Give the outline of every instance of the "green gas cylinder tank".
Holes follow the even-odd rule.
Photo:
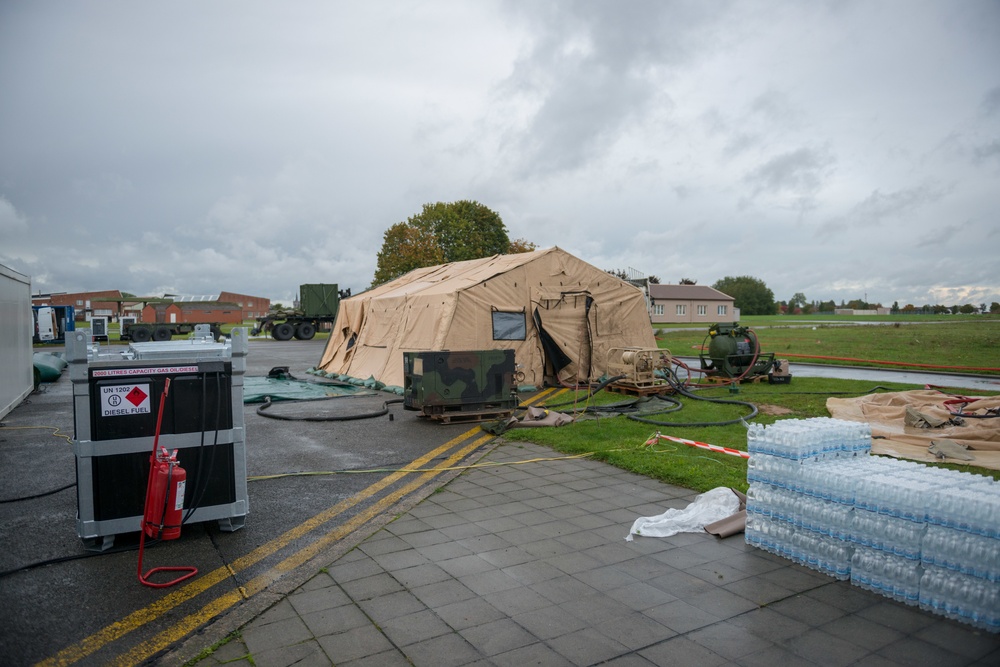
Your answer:
[[[730,377],[757,375],[768,371],[773,361],[773,354],[762,355],[759,351],[759,344],[755,333],[749,328],[735,323],[713,324],[709,330],[709,342],[707,353],[702,352],[701,359],[703,369]]]

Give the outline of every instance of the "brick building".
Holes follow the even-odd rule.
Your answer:
[[[270,308],[270,299],[231,292],[222,292],[218,295],[192,296],[165,295],[162,302],[149,304],[142,308],[141,322],[195,323],[200,322],[238,323],[266,315]]]
[[[75,310],[75,320],[88,321],[91,316],[107,316],[114,321],[123,315],[134,315],[144,322],[196,323],[202,322],[237,323],[266,315],[270,308],[270,299],[231,292],[222,292],[218,295],[192,296],[166,295],[162,297],[134,297],[124,298],[119,290],[40,295],[32,296],[32,305],[72,306]]]
[[[122,312],[122,307],[128,303],[122,301],[123,297],[119,290],[96,291],[75,293],[41,294],[32,296],[32,306],[73,306],[76,321],[88,321],[91,316],[106,316],[110,318],[117,318]]]

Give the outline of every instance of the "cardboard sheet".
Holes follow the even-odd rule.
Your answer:
[[[925,389],[911,391],[874,394],[853,398],[828,398],[826,407],[834,418],[870,423],[873,435],[872,453],[920,461],[942,461],[1000,470],[1000,418],[979,419],[972,417],[965,418],[963,425],[948,425],[938,428],[917,428],[908,426],[903,422],[908,406],[930,416],[947,420],[952,417],[945,403],[955,397],[933,390]],[[932,440],[951,440],[964,446],[975,460],[966,461],[950,458],[940,459],[928,451]],[[965,414],[985,414],[986,410],[1000,407],[1000,396],[988,397],[970,397],[979,399],[964,406]]]

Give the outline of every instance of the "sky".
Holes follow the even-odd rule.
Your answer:
[[[385,230],[420,213],[425,203],[475,200],[500,214],[511,238],[561,248],[599,268],[709,285],[725,277],[750,276],[763,281],[780,302],[801,293],[810,301],[961,305],[1000,302],[1000,0],[498,1],[177,1],[173,2],[2,0],[0,4],[0,263],[31,278],[33,294],[118,289],[138,295],[243,293],[289,303],[302,283],[336,283],[357,293],[370,286]]]

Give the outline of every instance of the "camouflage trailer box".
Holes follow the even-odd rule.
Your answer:
[[[459,412],[477,412],[495,414],[513,411],[518,401],[514,386],[515,358],[513,350],[482,350],[478,351],[442,351],[404,352],[404,408],[412,410],[420,410],[429,416]]]

